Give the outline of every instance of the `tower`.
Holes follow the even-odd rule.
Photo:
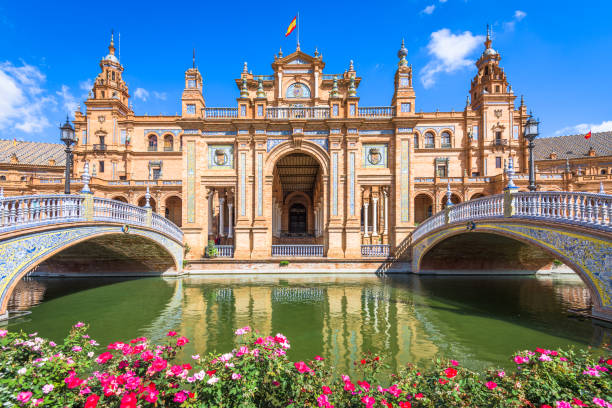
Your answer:
[[[192,67],[185,72],[185,87],[182,96],[182,116],[189,118],[203,118],[203,109],[205,105],[202,86],[203,86],[203,80],[195,63],[195,51],[194,49],[192,61]]]
[[[408,65],[406,57],[408,52],[404,44],[404,40],[402,40],[401,47],[397,54],[399,59],[398,66],[395,76],[394,85],[394,92],[391,104],[395,109],[397,116],[408,116],[415,113],[415,93],[412,84],[412,67]]]
[[[115,54],[114,40],[114,36],[111,32],[111,40],[108,48],[109,52],[100,62],[101,71],[96,78],[93,87],[93,94],[89,99],[101,100],[105,100],[105,105],[108,106],[108,102],[119,107],[124,111],[129,110],[128,106],[129,96],[128,88],[122,77],[123,67]]]

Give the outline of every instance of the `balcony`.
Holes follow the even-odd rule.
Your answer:
[[[215,245],[217,252],[217,257],[229,258],[233,258],[234,252],[234,246],[232,245]]]
[[[96,151],[106,151],[107,149],[107,145],[105,144],[94,144],[93,146],[93,150]]]
[[[330,107],[270,107],[266,109],[266,115],[268,119],[326,119],[330,117]]]
[[[389,253],[390,245],[376,244],[374,245],[361,245],[361,255],[364,257],[388,257]]]
[[[390,118],[395,116],[395,107],[358,107],[358,117],[365,118]]]
[[[170,152],[174,151],[172,146],[164,146],[164,152]]]
[[[156,152],[157,150],[157,145],[153,146],[149,145],[147,150],[150,152]]]
[[[204,108],[203,111],[204,118],[223,119],[238,118],[238,108],[213,107],[208,108]]]
[[[505,147],[503,146],[508,146],[508,140],[504,139],[495,139],[493,143],[494,146],[500,146]]]

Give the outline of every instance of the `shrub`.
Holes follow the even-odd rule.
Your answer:
[[[282,267],[287,267],[289,265],[289,261],[287,260],[282,260],[281,262],[280,260],[279,266]]]
[[[94,352],[97,343],[87,336],[85,324],[77,323],[62,344],[58,345],[32,334],[0,332],[0,401],[3,406],[98,407],[279,407],[505,407],[612,407],[611,371],[612,359],[601,359],[586,351],[560,351],[539,349],[517,353],[513,358],[518,370],[512,373],[494,369],[478,372],[464,368],[458,361],[437,359],[431,368],[421,369],[410,364],[390,378],[390,386],[375,385],[384,364],[381,357],[368,353],[355,363],[359,378],[352,378],[347,375],[337,376],[323,357],[315,356],[312,360],[292,362],[285,355],[291,344],[284,335],[262,337],[248,326],[237,330],[238,346],[226,354],[193,355],[191,361],[180,363],[176,361],[177,352],[190,341],[173,331],[169,331],[163,344],[154,345],[145,337],[109,344],[105,350]]]
[[[209,258],[215,258],[217,255],[217,249],[215,244],[213,240],[209,240],[207,246],[205,250],[205,256]]]

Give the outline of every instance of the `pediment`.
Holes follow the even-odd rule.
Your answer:
[[[322,68],[325,66],[321,59],[307,54],[299,50],[289,54],[289,55],[275,59],[273,66],[293,66],[306,67],[310,65],[318,65]]]

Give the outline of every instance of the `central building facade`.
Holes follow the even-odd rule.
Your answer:
[[[92,173],[94,194],[144,206],[147,188],[153,197],[149,199],[155,210],[181,226],[191,250],[190,257],[201,258],[208,241],[215,240],[223,255],[241,259],[268,259],[275,256],[322,256],[331,259],[359,259],[390,254],[419,222],[445,207],[449,197],[453,203],[501,192],[504,184],[504,169],[512,156],[516,172],[525,171],[528,157],[522,128],[528,117],[524,103],[515,108],[515,96],[499,63],[500,59],[488,36],[464,107],[452,112],[422,112],[417,109],[412,70],[403,43],[399,52],[390,106],[364,108],[357,93],[361,80],[351,63],[343,73],[327,73],[321,54],[308,55],[299,49],[289,55],[275,54],[271,73],[253,75],[246,65],[236,81],[239,94],[235,107],[209,107],[204,99],[202,75],[195,66],[186,71],[180,116],[136,116],[130,107],[128,88],[122,78],[123,67],[115,55],[112,41],[83,112],[76,112],[75,126],[79,140],[75,150],[75,175],[81,174],[87,161]]]

